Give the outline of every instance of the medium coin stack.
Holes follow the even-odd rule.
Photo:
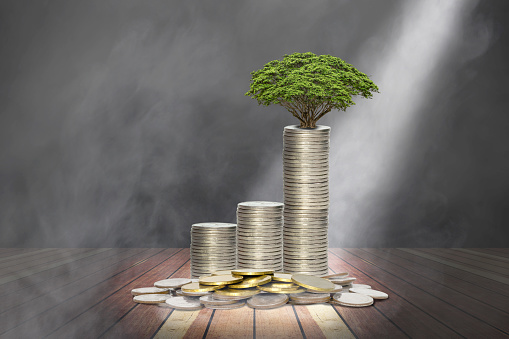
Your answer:
[[[237,209],[237,268],[242,269],[255,268],[281,270],[283,269],[282,237],[283,217],[283,203],[277,202],[255,201],[239,203]]]
[[[191,245],[190,249],[191,273],[191,278],[197,278],[201,276],[206,275],[219,270],[230,270],[236,268],[236,224],[213,222],[211,223],[201,223],[193,224],[191,228]]]
[[[285,126],[284,132],[283,168],[284,178],[284,262],[283,266],[284,272],[317,275],[325,275],[328,271],[328,219],[329,197],[329,148],[330,126],[318,126],[312,129],[299,128],[298,126]]]

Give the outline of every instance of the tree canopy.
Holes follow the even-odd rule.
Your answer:
[[[351,98],[357,94],[365,98],[371,98],[373,92],[378,92],[378,88],[369,77],[341,59],[330,55],[322,55],[318,56],[310,52],[305,53],[294,53],[290,55],[284,55],[283,60],[273,60],[266,64],[262,69],[251,72],[252,77],[249,91],[245,94],[256,99],[260,105],[280,104],[299,119],[301,128],[314,128],[318,120],[333,109],[344,110],[355,103]]]

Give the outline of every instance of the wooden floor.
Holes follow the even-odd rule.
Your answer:
[[[403,337],[436,338],[445,337],[492,338],[509,337],[509,249],[329,249],[329,267],[331,272],[348,272],[357,279],[356,283],[364,283],[389,294],[389,299],[378,301],[371,307],[351,308],[326,304],[307,306],[286,306],[272,310],[254,310],[248,307],[232,310],[177,311],[167,307],[136,304],[132,302],[131,288],[151,286],[155,281],[170,277],[190,277],[189,249],[80,249],[0,249],[0,338],[154,338],[352,338]]]

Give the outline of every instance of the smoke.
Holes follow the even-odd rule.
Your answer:
[[[404,4],[384,39],[372,38],[361,50],[360,64],[365,66],[365,72],[371,75],[382,91],[373,100],[362,102],[342,119],[335,120],[331,153],[331,247],[418,246],[462,246],[469,231],[450,211],[451,200],[457,198],[454,191],[445,191],[429,182],[431,176],[445,176],[444,172],[437,170],[435,164],[425,162],[425,157],[441,146],[434,142],[437,132],[446,121],[447,115],[443,108],[449,98],[440,91],[453,92],[458,89],[450,83],[454,73],[464,63],[485,53],[490,43],[492,35],[489,22],[477,22],[471,27],[478,36],[469,36],[464,44],[457,38],[467,34],[464,30],[464,20],[470,16],[477,1],[440,1],[431,0]]]
[[[152,1],[61,3],[51,1],[28,5],[20,1],[2,1],[0,11],[8,14],[0,20],[0,39],[5,47],[0,50],[0,240],[2,246],[64,247],[125,246],[188,246],[191,223],[208,221],[234,222],[236,203],[248,200],[282,200],[282,131],[284,126],[295,123],[294,118],[281,107],[261,107],[243,94],[249,89],[250,73],[269,61],[297,51],[336,55],[357,66],[380,84],[382,94],[344,113],[332,112],[321,122],[332,126],[331,170],[331,229],[339,235],[331,237],[336,245],[344,244],[343,235],[353,237],[367,230],[369,222],[355,215],[377,221],[380,210],[383,192],[374,183],[387,179],[382,173],[397,173],[388,164],[402,160],[405,141],[410,149],[413,124],[418,124],[418,119],[402,116],[405,108],[417,106],[417,94],[412,102],[400,93],[392,96],[387,66],[397,63],[408,51],[396,48],[405,30],[417,30],[400,24],[411,13],[401,9],[403,1],[292,1]],[[469,26],[471,31],[456,30],[454,34],[468,34],[459,47],[452,41],[440,50],[462,48],[461,63],[467,63],[480,57],[489,48],[492,29],[482,17]],[[415,38],[417,48],[435,39],[443,40],[438,30],[431,38],[425,28]],[[409,76],[421,66],[411,61],[401,73],[404,86],[412,87]],[[455,18],[468,17],[474,2],[466,2]],[[448,197],[431,192],[441,207]],[[409,123],[405,133],[394,132],[406,119]],[[369,148],[399,149],[383,155]],[[440,22],[454,10],[437,13]],[[434,84],[422,70],[426,85],[432,88]],[[432,74],[438,74],[434,64],[425,64]],[[475,77],[475,68],[464,75],[466,80]],[[394,178],[387,180],[384,187],[395,185]],[[378,199],[369,197],[374,188]],[[391,138],[392,133],[404,139]]]

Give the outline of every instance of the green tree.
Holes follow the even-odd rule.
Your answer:
[[[245,94],[255,99],[262,105],[278,104],[284,107],[297,118],[299,119],[301,128],[314,128],[318,120],[333,109],[343,110],[352,105],[356,105],[351,96],[359,95],[366,98],[371,98],[373,92],[378,92],[378,88],[369,77],[341,59],[330,55],[322,55],[318,56],[310,52],[305,53],[295,53],[284,56],[283,60],[273,60],[266,64],[262,69],[251,72],[252,77],[249,91]]]

